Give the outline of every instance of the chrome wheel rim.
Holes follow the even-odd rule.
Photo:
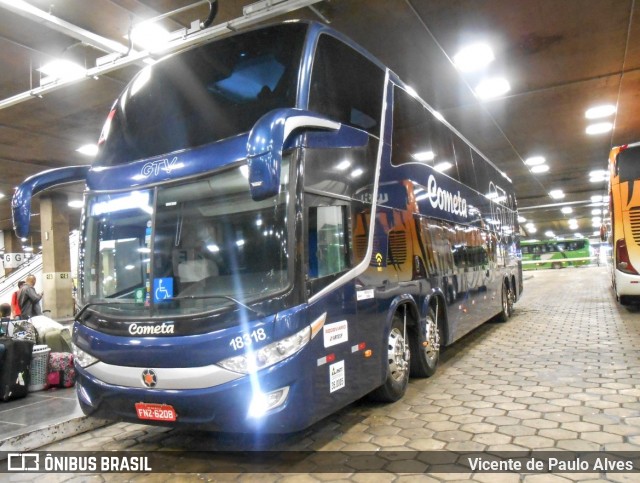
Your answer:
[[[435,322],[431,317],[427,317],[425,327],[425,337],[426,345],[424,349],[425,355],[429,362],[433,362],[437,360],[439,354],[440,342],[440,335]]]
[[[389,335],[388,346],[388,352],[389,366],[391,377],[396,381],[400,381],[405,378],[409,367],[408,360],[408,353],[403,335],[397,328],[392,328],[392,329]]]

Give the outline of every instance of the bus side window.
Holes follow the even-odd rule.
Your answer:
[[[310,90],[309,110],[324,114],[332,119],[364,130],[375,135],[379,135],[379,121],[381,117],[384,86],[384,71],[359,53],[339,40],[329,35],[323,34],[319,38],[314,59]]]
[[[320,278],[342,272],[349,267],[348,248],[348,242],[345,223],[347,207],[343,206],[318,206],[309,208],[308,258],[309,278]]]

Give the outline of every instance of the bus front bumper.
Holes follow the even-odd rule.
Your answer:
[[[84,414],[103,419],[175,427],[190,427],[197,429],[245,433],[249,432],[284,433],[300,430],[312,424],[317,418],[308,409],[310,404],[305,404],[304,384],[302,380],[289,379],[289,384],[278,384],[283,379],[272,373],[259,376],[244,376],[220,385],[197,389],[158,389],[120,386],[104,382],[91,374],[88,369],[77,366],[77,393],[80,405]],[[164,408],[156,414],[139,410],[145,408]],[[165,417],[172,414],[176,420]],[[140,368],[141,375],[145,368]],[[297,408],[292,411],[288,407]]]

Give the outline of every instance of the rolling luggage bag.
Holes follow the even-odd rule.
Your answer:
[[[20,340],[4,338],[0,340],[0,373],[0,400],[7,401],[27,396],[30,381],[30,368],[33,346],[33,342],[25,340]]]

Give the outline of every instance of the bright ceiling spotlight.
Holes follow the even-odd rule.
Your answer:
[[[68,206],[71,208],[82,208],[84,204],[82,200],[72,200],[68,202]]]
[[[585,117],[588,119],[596,119],[606,117],[611,115],[615,113],[616,109],[615,105],[609,104],[605,104],[603,105],[595,106],[588,109],[585,113]]]
[[[570,207],[562,207],[561,210],[562,213],[565,214],[569,214],[573,212],[573,209]]]
[[[169,40],[170,34],[167,30],[154,23],[146,22],[142,22],[132,29],[131,34],[131,39],[133,43],[146,50],[153,52],[161,49]]]
[[[565,197],[565,193],[562,190],[558,189],[554,189],[556,190],[552,190],[549,192],[549,196],[554,199],[561,199]]]
[[[94,144],[86,144],[76,149],[76,152],[78,152],[84,155],[91,156],[95,156],[98,152],[98,146]]]
[[[452,163],[447,161],[444,161],[439,163],[434,166],[434,169],[439,172],[444,172],[450,169],[453,165]]]
[[[495,58],[494,54],[490,46],[484,43],[475,43],[464,47],[458,53],[453,56],[453,62],[457,69],[463,72],[470,72],[478,70],[492,62]]]
[[[38,69],[41,73],[50,78],[50,80],[69,80],[82,77],[86,74],[86,69],[80,65],[71,61],[64,59],[57,59],[46,64],[39,69]]]
[[[435,158],[435,154],[431,151],[425,151],[421,152],[418,152],[411,155],[416,161],[423,162],[430,161],[434,159]]]
[[[551,238],[555,236],[554,232],[550,230],[549,230],[545,232],[545,236]]]
[[[518,216],[518,221],[519,223],[523,223],[527,221],[527,219],[526,218],[522,216]]]
[[[546,161],[545,157],[541,156],[534,156],[530,157],[525,160],[525,164],[529,166],[535,166],[544,164]]]
[[[533,166],[530,171],[533,173],[537,174],[544,173],[548,171],[549,171],[549,166],[545,164],[540,165],[534,166]]]
[[[507,93],[511,88],[509,82],[504,78],[490,78],[482,81],[476,86],[475,93],[479,99],[486,100],[495,98]]]
[[[612,130],[613,124],[609,122],[601,122],[603,123],[598,123],[590,125],[586,128],[586,133],[590,135],[594,135],[599,134],[606,133]]]

